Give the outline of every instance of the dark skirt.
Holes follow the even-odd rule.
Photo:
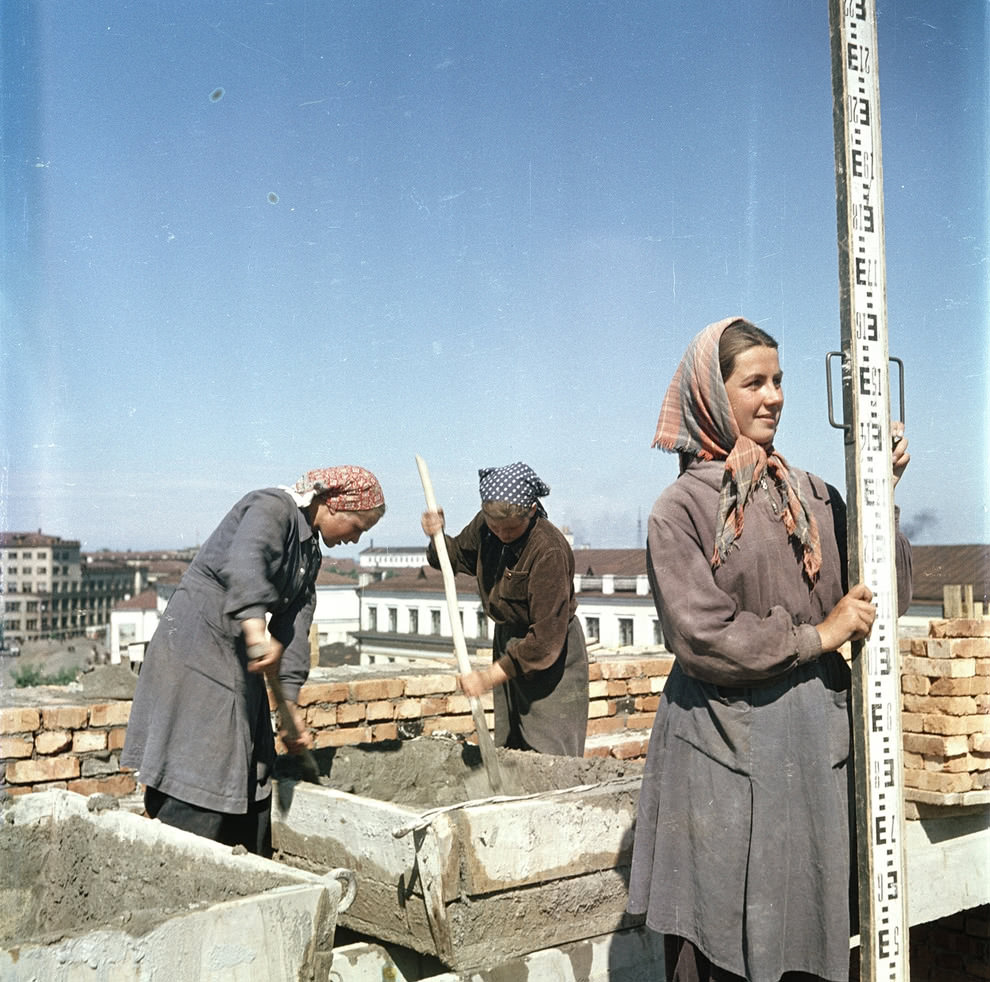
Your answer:
[[[583,757],[587,729],[589,694],[588,657],[582,628],[578,620],[572,617],[563,650],[554,664],[527,677],[519,676],[494,689],[495,725],[495,745],[556,755]],[[493,660],[497,661],[505,652],[507,643],[514,635],[502,625],[495,625]]]

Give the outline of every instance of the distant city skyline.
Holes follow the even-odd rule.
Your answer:
[[[253,4],[216,0],[146,4],[2,4],[0,8],[4,151],[0,282],[0,527],[78,538],[84,549],[189,547],[202,541],[247,490],[293,482],[310,467],[359,463],[380,476],[389,510],[364,543],[415,545],[424,502],[413,455],[425,457],[451,529],[459,530],[478,509],[477,468],[524,460],[549,484],[549,517],[595,547],[635,547],[656,497],[677,475],[677,459],[649,448],[662,395],[689,339],[709,322],[739,313],[780,340],[786,402],[777,445],[788,461],[845,488],[842,434],[827,424],[824,355],[840,346],[828,2],[659,4],[654,1],[468,4],[442,1]],[[990,58],[986,2],[878,2],[889,350],[904,360],[911,465],[896,492],[904,524],[918,543],[990,542],[990,380],[990,207]]]

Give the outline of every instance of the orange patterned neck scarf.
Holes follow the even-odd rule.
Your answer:
[[[663,401],[652,446],[687,457],[726,461],[719,501],[712,566],[716,568],[723,563],[731,547],[743,533],[745,509],[757,484],[767,471],[776,478],[787,499],[781,517],[788,534],[797,539],[803,550],[805,571],[813,584],[821,568],[822,558],[818,527],[796,480],[792,477],[785,459],[772,448],[768,451],[740,433],[730,407],[719,364],[719,341],[724,330],[742,318],[732,317],[710,325],[693,339],[679,365]]]

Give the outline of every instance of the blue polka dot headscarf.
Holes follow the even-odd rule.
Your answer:
[[[529,466],[521,461],[501,467],[483,468],[479,470],[480,483],[479,488],[482,502],[495,501],[509,502],[525,508],[535,503],[539,498],[549,494],[550,489]]]

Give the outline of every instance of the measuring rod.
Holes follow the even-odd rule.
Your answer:
[[[846,436],[849,584],[864,583],[871,589],[877,614],[869,639],[853,644],[852,700],[856,798],[861,982],[903,982],[908,979],[908,932],[904,854],[900,695],[890,414],[883,205],[875,0],[829,0],[831,41],[840,295],[844,424]]]

